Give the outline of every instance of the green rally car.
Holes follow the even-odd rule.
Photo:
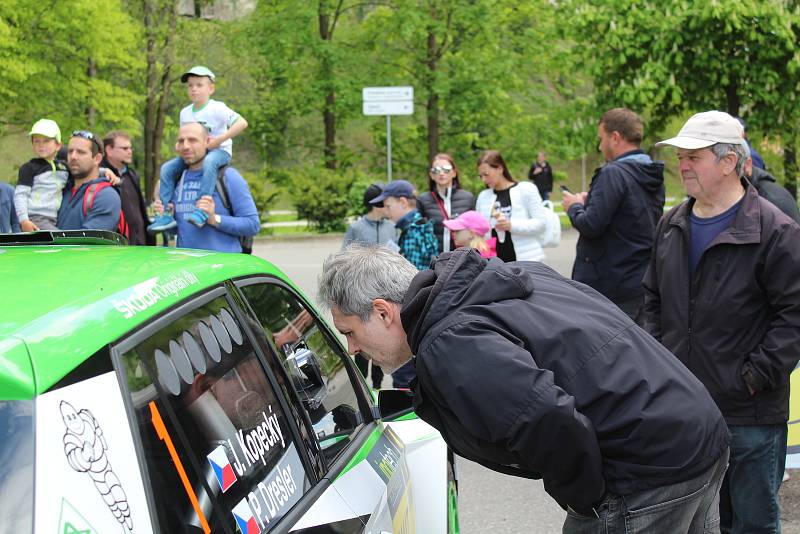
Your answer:
[[[333,332],[289,278],[266,261],[247,255],[155,247],[128,247],[118,235],[106,232],[42,232],[0,235],[0,419],[0,533],[257,533],[270,532],[334,533],[441,533],[458,531],[455,471],[452,456],[438,433],[412,414],[407,392],[388,391],[374,397]]]

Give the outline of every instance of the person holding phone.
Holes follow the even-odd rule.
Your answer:
[[[466,211],[473,210],[475,206],[475,198],[472,193],[460,187],[458,169],[452,156],[446,153],[438,153],[431,161],[428,174],[429,191],[417,197],[417,208],[421,215],[426,218],[434,224],[434,232],[439,244],[439,250],[443,252],[454,250],[457,246],[454,241],[452,232],[445,230],[444,225],[445,221],[454,219]]]
[[[477,163],[479,175],[487,188],[479,194],[476,204],[476,211],[488,219],[493,229],[485,237],[495,237],[497,241],[496,248],[497,256],[504,261],[543,261],[546,257],[541,244],[541,238],[545,232],[547,224],[545,211],[539,191],[532,182],[518,182],[512,177],[500,152],[491,149],[482,154]]]
[[[608,110],[601,118],[598,127],[599,148],[606,162],[596,170],[592,178],[589,192],[571,193],[562,189],[562,205],[572,225],[579,233],[572,279],[589,285],[613,302],[636,321],[644,300],[643,278],[648,264],[656,225],[662,215],[665,198],[663,162],[655,162],[640,147],[643,136],[643,124],[639,116],[632,111],[624,108]]]

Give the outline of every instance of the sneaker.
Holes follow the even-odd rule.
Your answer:
[[[178,224],[172,215],[163,214],[155,218],[154,222],[150,224],[147,228],[148,233],[154,234],[175,228]]]
[[[189,222],[193,224],[199,228],[202,228],[206,223],[208,219],[208,214],[204,211],[198,208],[196,208],[187,218]]]
[[[782,477],[782,482],[785,482],[789,480],[790,478],[790,476],[788,470],[784,470],[783,479]]]

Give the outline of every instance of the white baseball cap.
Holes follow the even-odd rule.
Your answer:
[[[28,134],[29,136],[40,135],[49,138],[54,139],[59,143],[61,143],[61,132],[56,122],[50,119],[39,119],[32,127]]]
[[[670,145],[679,148],[691,150],[709,147],[717,143],[738,144],[744,144],[744,131],[739,121],[727,113],[715,110],[694,114],[683,126],[677,136],[657,143],[656,146]]]

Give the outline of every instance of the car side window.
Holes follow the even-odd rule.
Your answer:
[[[281,399],[226,298],[220,297],[181,316],[123,353],[121,358],[140,435],[158,522],[163,532],[226,531],[223,524],[231,531],[269,532],[311,486]]]
[[[275,284],[260,282],[240,287],[262,327],[265,335],[272,341],[292,382],[312,425],[324,456],[329,464],[347,445],[357,429],[361,428],[364,419],[358,406],[358,395],[347,371],[344,360],[347,356],[325,327],[302,302],[298,297],[282,286]]]

